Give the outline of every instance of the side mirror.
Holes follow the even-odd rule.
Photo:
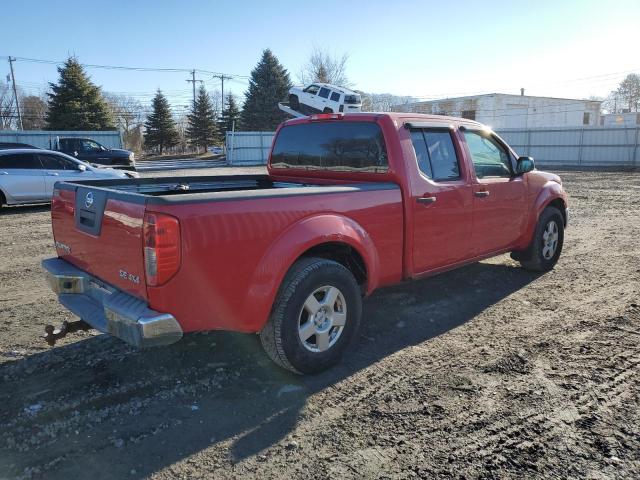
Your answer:
[[[532,171],[535,167],[534,159],[531,157],[519,157],[517,161],[516,170],[516,174],[519,175]]]
[[[87,168],[84,164],[79,164],[77,167],[77,168],[80,172],[84,172],[88,169]]]

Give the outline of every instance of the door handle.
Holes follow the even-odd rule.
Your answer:
[[[59,174],[55,172],[48,172],[47,175],[50,176],[59,176]]]
[[[8,172],[4,171],[0,171],[0,175],[8,175]]]
[[[488,197],[490,194],[490,192],[485,190],[486,191],[478,191],[474,192],[474,195],[477,197],[482,197],[480,198]]]
[[[417,198],[417,202],[423,204],[431,204],[435,202],[437,200],[435,196],[430,196],[432,197],[421,197]]]

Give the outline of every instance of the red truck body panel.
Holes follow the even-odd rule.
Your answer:
[[[320,244],[349,245],[361,258],[366,268],[365,293],[407,279],[427,276],[500,253],[525,248],[531,240],[538,216],[550,202],[559,201],[566,207],[566,195],[557,176],[536,171],[509,178],[477,178],[460,127],[480,128],[476,122],[439,116],[365,113],[291,120],[280,126],[273,141],[286,126],[317,121],[376,122],[383,133],[389,168],[385,173],[356,173],[287,169],[268,167],[270,181],[308,183],[322,186],[365,185],[347,192],[328,191],[306,195],[301,189],[258,198],[201,197],[186,193],[184,202],[156,201],[141,195],[131,196],[148,200],[131,202],[124,198],[108,198],[99,237],[78,231],[74,218],[75,194],[62,188],[53,198],[52,217],[58,255],[109,284],[147,302],[154,310],[172,314],[185,332],[218,329],[257,333],[265,324],[285,274],[299,257]],[[151,287],[145,284],[142,225],[145,212],[165,213],[180,221],[182,265],[176,274],[163,286]],[[460,179],[435,182],[420,173],[407,122],[430,122],[448,127],[460,165]],[[437,202],[426,204],[419,199],[437,196]],[[491,191],[489,198],[476,197],[479,191]],[[140,278],[138,285],[131,281],[131,276]]]

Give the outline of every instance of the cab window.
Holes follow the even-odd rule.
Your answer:
[[[82,140],[81,143],[81,150],[84,152],[97,152],[102,150],[102,149],[98,143],[94,141],[90,140]]]
[[[511,177],[513,172],[509,153],[506,150],[490,133],[485,132],[465,130],[464,137],[471,156],[474,168],[477,178],[496,177]]]
[[[458,159],[450,132],[443,129],[411,129],[411,139],[415,151],[419,169],[427,177],[435,181],[443,181],[460,179],[460,171]]]
[[[51,170],[75,170],[75,165],[59,156],[51,154],[38,154],[41,163],[44,169]]]
[[[312,84],[303,90],[304,92],[309,93],[314,95],[317,94],[320,88],[318,85],[314,85]]]

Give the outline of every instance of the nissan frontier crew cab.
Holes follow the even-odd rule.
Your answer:
[[[81,318],[80,326],[107,332],[139,347],[170,344],[189,332],[219,329],[258,334],[268,355],[280,366],[299,373],[320,372],[338,361],[359,329],[363,299],[379,287],[428,276],[508,252],[526,268],[543,272],[552,269],[560,256],[568,216],[567,199],[559,176],[535,170],[531,157],[520,157],[493,132],[475,121],[448,117],[398,113],[357,113],[349,114],[321,114],[285,122],[277,130],[270,154],[267,175],[120,179],[56,184],[52,206],[52,221],[57,257],[42,261],[49,281],[62,304]],[[71,327],[47,332],[51,341]]]

